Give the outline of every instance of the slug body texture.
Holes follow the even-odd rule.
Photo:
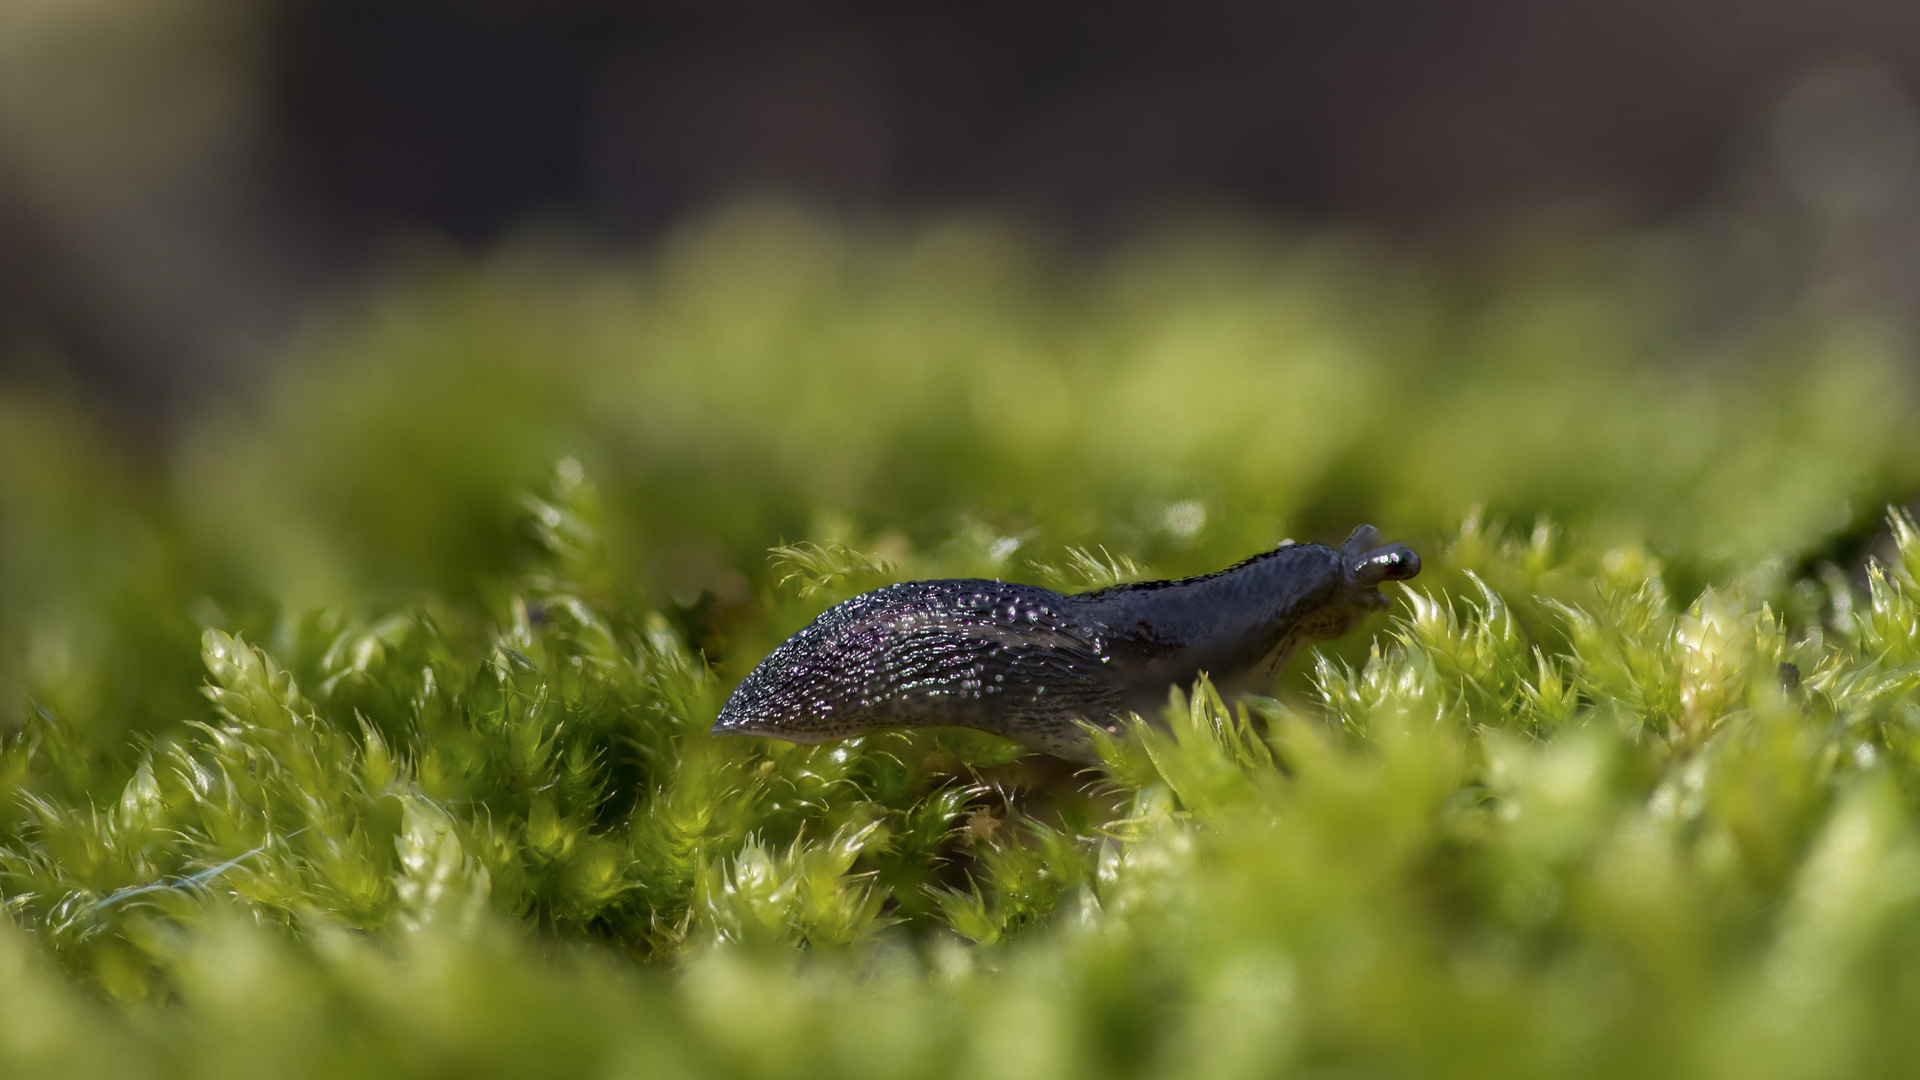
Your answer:
[[[1401,545],[1378,546],[1378,532],[1362,525],[1339,550],[1316,544],[1288,544],[1213,574],[1182,580],[1129,584],[1071,596],[1032,586],[977,579],[910,582],[878,589],[836,605],[770,653],[732,692],[712,730],[718,735],[761,735],[810,744],[886,728],[949,725],[980,729],[1071,760],[1092,761],[1090,740],[1080,721],[1111,729],[1128,713],[1156,714],[1173,686],[1185,687],[1204,671],[1226,692],[1265,690],[1303,643],[1337,637],[1388,603],[1377,585],[1419,573],[1418,555]]]

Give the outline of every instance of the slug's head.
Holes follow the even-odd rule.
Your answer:
[[[1338,638],[1359,626],[1370,614],[1388,609],[1391,602],[1378,588],[1385,582],[1410,580],[1420,572],[1421,563],[1417,553],[1401,544],[1381,545],[1379,532],[1371,526],[1363,525],[1356,529],[1336,552],[1316,544],[1303,549],[1311,554],[1310,577],[1315,587],[1303,597],[1304,603],[1295,609],[1294,620],[1260,667],[1261,678],[1275,679],[1292,654],[1305,643]]]
[[[1403,544],[1380,545],[1380,533],[1370,525],[1362,525],[1355,529],[1340,549],[1343,570],[1353,604],[1367,611],[1384,611],[1391,602],[1377,589],[1380,584],[1390,581],[1403,581],[1415,577],[1421,569],[1420,557]]]

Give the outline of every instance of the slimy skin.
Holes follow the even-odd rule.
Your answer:
[[[770,653],[732,692],[712,730],[715,735],[757,735],[814,744],[886,728],[950,725],[980,729],[1072,761],[1095,759],[1082,720],[1113,731],[1128,713],[1156,714],[1172,687],[1187,687],[1203,671],[1226,693],[1266,690],[1302,644],[1340,636],[1390,603],[1377,586],[1414,577],[1421,567],[1417,554],[1400,544],[1380,546],[1377,530],[1363,524],[1339,550],[1316,544],[1287,544],[1216,573],[1181,580],[1128,584],[1076,595],[983,579],[915,581],[877,589],[834,606]]]

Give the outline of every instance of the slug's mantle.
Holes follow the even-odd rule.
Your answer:
[[[758,735],[811,744],[894,727],[959,726],[983,730],[1074,761],[1093,759],[1083,720],[1113,730],[1128,713],[1153,714],[1165,701],[1170,687],[1188,685],[1204,671],[1227,693],[1267,688],[1302,644],[1337,637],[1389,603],[1377,586],[1415,577],[1420,557],[1402,544],[1380,546],[1378,531],[1363,524],[1338,550],[1319,544],[1287,544],[1216,573],[1180,580],[1129,584],[1071,596],[1032,586],[977,579],[908,582],[879,589],[837,604],[771,652],[731,693],[713,728],[715,735]]]

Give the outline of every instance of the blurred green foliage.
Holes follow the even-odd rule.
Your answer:
[[[1730,318],[1669,237],[1587,241],[1438,266],[1349,239],[1188,228],[1079,263],[981,223],[865,233],[762,207],[724,216],[627,265],[530,242],[487,261],[427,260],[317,324],[273,384],[191,424],[162,454],[137,454],[57,394],[17,386],[0,395],[0,674],[10,711],[0,755],[0,1065],[23,1075],[1267,1076],[1280,1073],[1814,1076],[1900,1074],[1920,1043],[1920,590],[1920,536],[1896,504],[1920,486],[1914,379],[1898,325],[1803,304]],[[1290,536],[1329,541],[1364,519],[1417,546],[1429,569],[1388,616],[1301,663],[1271,697],[1226,703],[1204,681],[1103,749],[1104,769],[1080,775],[969,732],[894,733],[811,748],[704,734],[731,680],[829,604],[889,580],[974,574],[1071,588],[1214,569]]]

